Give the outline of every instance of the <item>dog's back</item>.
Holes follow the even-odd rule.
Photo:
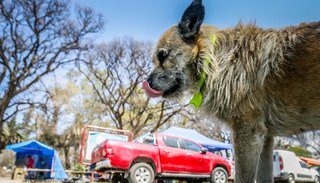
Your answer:
[[[267,112],[270,112],[267,122],[267,126],[270,130],[270,132],[275,132],[276,135],[284,135],[293,134],[313,130],[320,129],[320,48],[320,22],[313,22],[315,23],[302,24],[296,27],[289,27],[279,31],[283,34],[286,33],[297,36],[295,45],[289,46],[287,49],[287,55],[285,55],[285,62],[280,66],[283,71],[282,75],[277,79],[273,80],[266,85],[266,90],[269,92],[268,97],[268,108]]]

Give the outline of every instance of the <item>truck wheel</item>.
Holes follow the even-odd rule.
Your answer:
[[[153,169],[149,164],[145,163],[136,163],[131,167],[129,171],[129,175],[128,179],[130,183],[152,183],[154,180],[154,173]]]
[[[211,180],[212,183],[227,183],[228,181],[228,177],[227,173],[225,169],[221,167],[218,167],[216,168],[212,171]]]
[[[294,175],[293,174],[289,174],[288,179],[288,183],[295,183]]]

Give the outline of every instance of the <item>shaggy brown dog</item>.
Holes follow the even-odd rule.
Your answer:
[[[199,109],[208,116],[217,117],[229,124],[233,131],[236,166],[236,183],[253,183],[255,179],[260,183],[268,183],[273,182],[272,167],[273,140],[274,136],[286,136],[312,130],[320,129],[320,22],[306,23],[278,30],[270,29],[265,30],[252,25],[237,25],[234,29],[219,30],[211,26],[203,25],[204,9],[201,0],[195,0],[185,11],[179,24],[169,29],[160,39],[155,50],[153,60],[155,68],[143,85],[146,92],[149,96],[156,97],[161,96],[165,98],[180,97],[186,90],[203,95],[203,101]],[[199,80],[205,80],[205,85],[199,84]],[[201,103],[201,95],[197,102]]]

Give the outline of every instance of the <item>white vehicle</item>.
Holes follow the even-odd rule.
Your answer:
[[[289,183],[302,182],[309,182],[320,183],[320,177],[317,171],[309,167],[306,163],[296,156],[293,152],[289,151],[281,150],[275,150],[273,154],[273,174],[276,182],[277,181],[285,181]]]

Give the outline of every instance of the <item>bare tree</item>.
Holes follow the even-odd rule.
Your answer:
[[[184,108],[180,114],[180,120],[182,120],[182,122],[177,124],[177,123],[172,125],[174,125],[186,128],[194,129],[201,133],[202,134],[210,138],[223,142],[227,143],[231,143],[232,137],[231,131],[230,131],[229,127],[224,124],[217,119],[217,118],[213,119],[209,119],[205,117],[200,115],[200,114],[195,112],[193,107],[189,108]]]
[[[99,46],[94,53],[84,60],[84,64],[79,66],[80,70],[86,77],[91,84],[97,96],[97,101],[105,106],[105,122],[109,122],[113,123],[113,126],[119,129],[129,129],[136,135],[143,131],[154,131],[170,120],[173,116],[181,111],[181,107],[179,103],[175,103],[175,105],[166,105],[167,101],[162,101],[152,100],[146,96],[142,89],[141,85],[142,81],[146,76],[151,67],[150,62],[151,64],[150,52],[152,47],[151,43],[137,41],[128,38],[123,40],[115,40],[108,44],[103,44]]]
[[[305,148],[306,149],[310,150],[310,152],[312,152],[315,157],[320,157],[320,131],[316,131],[312,132],[308,132],[295,136],[295,139],[300,143],[301,147]]]
[[[302,133],[298,135],[294,135],[289,137],[276,137],[275,140],[275,149],[289,149],[287,148],[298,146],[305,149],[305,150],[310,151],[313,155],[315,157],[320,157],[320,131],[315,131],[313,132],[308,132]]]
[[[312,132],[311,138],[309,142],[308,140],[309,144],[308,142],[307,147],[311,148],[313,153],[315,157],[320,158],[320,131],[314,131],[316,132]]]
[[[44,76],[53,72],[61,66],[77,60],[77,58],[80,52],[89,48],[89,42],[84,40],[89,34],[98,32],[102,28],[103,24],[102,18],[94,13],[90,8],[77,8],[75,16],[71,16],[69,5],[67,1],[61,0],[17,0],[13,1],[7,0],[0,0],[0,24],[2,28],[0,32],[0,133],[3,129],[3,124],[28,105],[30,101],[25,99],[21,99],[21,95]],[[5,145],[1,137],[0,139],[0,150]],[[69,17],[77,17],[74,19]]]

